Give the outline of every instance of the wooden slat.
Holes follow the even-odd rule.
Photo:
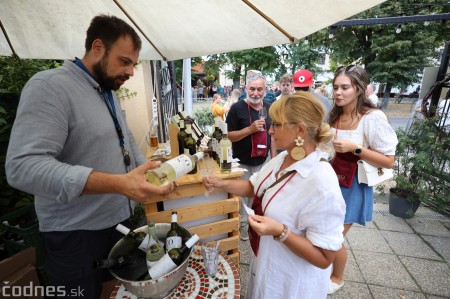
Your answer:
[[[229,233],[233,231],[238,231],[240,225],[238,217],[231,219],[227,219],[214,222],[191,227],[188,229],[192,234],[196,234],[202,239],[208,238],[214,236]]]
[[[202,204],[194,205],[176,209],[178,216],[178,222],[183,223],[195,220],[202,219],[214,216],[226,214],[230,214],[239,215],[239,197],[235,197],[233,198],[220,200],[213,202]],[[147,218],[152,220],[156,223],[160,223],[165,222],[169,223],[171,220],[171,210],[164,211],[156,213],[148,212],[146,207],[146,214]]]
[[[223,251],[234,250],[232,249],[237,249],[239,248],[239,244],[240,240],[238,235],[227,238],[221,239],[219,248]]]

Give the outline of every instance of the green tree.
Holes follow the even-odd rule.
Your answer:
[[[258,70],[267,75],[269,74],[273,74],[280,64],[280,57],[275,47],[271,46],[272,47],[266,47],[240,51],[210,55],[209,54],[208,59],[205,65],[205,69],[222,69],[230,64],[232,69],[231,71],[225,71],[225,76],[233,80],[233,84],[234,88],[239,88],[241,76],[246,74],[246,71],[253,69]]]
[[[303,69],[307,69],[317,76],[319,74],[323,72],[323,70],[317,66],[322,54],[325,50],[309,37],[307,43],[303,40],[298,42],[294,44],[286,44],[280,46],[280,51],[284,61],[280,66],[276,73],[277,78],[281,77],[283,74],[288,73],[294,74],[296,70]]]
[[[450,27],[448,22],[431,22],[428,27],[421,23],[407,23],[401,24],[401,31],[398,35],[395,31],[397,24],[390,24],[342,27],[338,28],[333,39],[327,39],[326,30],[321,31],[320,36],[321,42],[328,48],[332,60],[337,64],[359,63],[364,64],[373,81],[386,84],[384,96],[386,100],[390,93],[392,87],[404,88],[413,83],[420,81],[420,76],[425,66],[431,66],[439,61],[439,52],[435,50],[441,47],[450,34]],[[448,6],[447,1],[427,0],[423,1],[413,0],[389,1],[355,16],[354,19],[363,19],[383,17],[419,15],[448,12]]]

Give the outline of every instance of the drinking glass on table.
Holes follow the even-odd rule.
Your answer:
[[[259,117],[261,120],[265,120],[267,116],[267,110],[265,106],[262,106],[264,107],[260,107],[262,108],[258,111]],[[263,131],[264,129],[265,128],[261,129]]]
[[[215,167],[215,163],[216,163],[213,158],[209,154],[205,152],[204,155],[203,159],[200,159],[197,163],[198,170],[199,174],[203,177],[208,177],[213,175],[214,173]],[[209,195],[209,191],[207,190],[206,189],[204,194],[207,198]]]

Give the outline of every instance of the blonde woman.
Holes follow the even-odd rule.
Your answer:
[[[202,180],[209,190],[219,188],[229,193],[247,197],[254,197],[253,207],[257,215],[247,217],[250,228],[250,239],[252,248],[257,255],[251,265],[247,294],[247,298],[299,298],[326,298],[330,272],[330,265],[343,242],[343,225],[345,210],[345,204],[339,187],[337,178],[330,164],[325,158],[329,156],[328,145],[333,138],[329,125],[323,122],[326,113],[324,105],[313,95],[307,92],[299,92],[273,103],[268,111],[272,121],[269,131],[277,148],[285,150],[264,165],[259,172],[253,174],[249,180],[222,180],[217,177],[207,177]]]
[[[224,114],[229,111],[229,108],[225,109],[225,108],[221,106],[221,98],[220,94],[217,93],[213,95],[212,102],[211,111],[214,116],[215,117],[219,117],[223,120],[225,119]]]

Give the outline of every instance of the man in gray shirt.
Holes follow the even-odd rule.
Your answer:
[[[159,162],[146,162],[145,157],[141,154],[129,129],[117,98],[112,91],[117,89],[133,75],[141,47],[141,40],[132,27],[122,20],[112,16],[101,15],[93,18],[89,27],[85,44],[86,52],[83,58],[64,62],[63,67],[38,73],[28,81],[22,92],[15,122],[12,131],[5,164],[8,183],[15,188],[34,194],[36,207],[44,249],[46,270],[58,290],[64,290],[65,294],[57,293],[58,297],[70,296],[73,289],[82,290],[84,298],[99,298],[102,290],[102,281],[108,280],[107,272],[94,269],[93,265],[95,260],[106,258],[111,248],[121,236],[114,229],[116,225],[128,219],[133,205],[129,199],[142,203],[153,195],[165,195],[174,190],[174,184],[163,187],[152,185],[145,180],[145,171],[159,166]]]

